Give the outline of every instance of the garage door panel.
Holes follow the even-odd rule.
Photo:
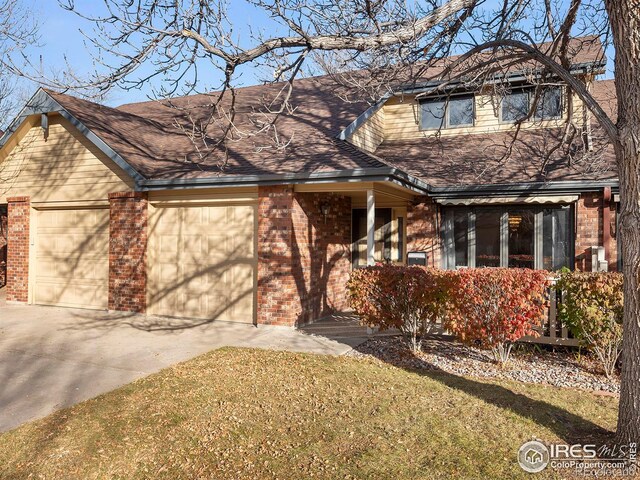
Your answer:
[[[41,304],[100,309],[106,309],[108,298],[108,233],[109,213],[108,209],[69,209],[65,210],[42,210],[37,212],[36,233],[36,245],[33,288],[33,302]]]
[[[152,226],[149,239],[149,311],[153,314],[246,322],[253,322],[253,289],[256,261],[254,257],[254,206],[237,205],[159,207],[152,209],[150,222]],[[160,292],[170,292],[171,301],[162,300]]]

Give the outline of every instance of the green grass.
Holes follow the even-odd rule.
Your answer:
[[[0,478],[169,478],[328,478],[531,478],[519,469],[515,460],[518,447],[533,436],[548,441],[568,441],[597,437],[615,426],[617,399],[577,391],[503,381],[488,382],[441,373],[416,373],[373,361],[269,351],[230,348],[214,351],[0,436]]]

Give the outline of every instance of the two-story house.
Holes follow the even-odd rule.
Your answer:
[[[616,245],[617,180],[613,153],[596,122],[566,85],[548,78],[543,86],[533,87],[536,71],[513,69],[477,87],[460,80],[437,90],[438,77],[401,85],[374,105],[342,101],[330,76],[297,80],[291,102],[296,107],[278,119],[278,134],[287,141],[286,148],[269,148],[271,132],[242,135],[223,143],[216,142],[226,127],[224,114],[211,122],[211,96],[196,95],[165,102],[143,102],[112,108],[41,88],[0,140],[0,205],[6,205],[8,221],[7,301],[145,313],[166,316],[296,326],[348,308],[344,285],[352,268],[380,261],[422,264],[441,268],[494,267],[616,269],[619,261]],[[604,71],[603,52],[596,39],[574,53],[573,71],[607,110],[615,112],[614,82],[595,80]],[[235,131],[250,130],[252,113],[282,88],[274,84],[237,89]],[[209,142],[206,147],[184,134],[190,120],[207,119]]]

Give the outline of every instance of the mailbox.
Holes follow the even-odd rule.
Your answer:
[[[416,251],[412,252],[407,252],[407,265],[412,265],[427,266],[427,253],[422,251]]]

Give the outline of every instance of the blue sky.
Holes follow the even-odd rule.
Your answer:
[[[92,30],[92,24],[70,12],[63,10],[58,4],[58,0],[42,0],[34,3],[34,8],[41,21],[41,46],[30,51],[32,58],[37,59],[42,55],[42,62],[46,69],[62,70],[65,56],[76,74],[86,75],[93,71],[92,58],[86,40],[80,32],[80,28],[89,34]],[[246,37],[250,26],[254,29],[272,29],[267,31],[273,35],[274,23],[242,0],[231,0],[229,15],[234,22],[236,35],[240,38]],[[113,90],[104,102],[111,105],[146,100],[151,93],[150,88],[140,91],[127,91]],[[265,77],[265,72],[250,67],[245,69],[240,80],[241,84],[253,84]],[[76,5],[81,12],[92,13],[101,8],[102,0],[75,0]],[[202,78],[202,86],[214,85],[219,82],[218,72],[212,72]],[[29,86],[29,90],[35,90],[36,86]],[[609,65],[613,64],[610,58]]]
[[[42,56],[42,63],[45,67],[45,71],[60,71],[67,60],[75,74],[86,75],[94,71],[92,52],[96,53],[93,45],[87,45],[87,40],[79,30],[83,30],[88,36],[93,30],[92,23],[60,7],[57,0],[44,0],[34,4],[34,9],[41,21],[41,46],[29,52],[35,60]],[[253,29],[273,28],[273,24],[262,12],[258,12],[244,1],[232,0],[229,15],[235,20],[234,27],[237,36],[241,38],[249,33],[249,26]],[[115,90],[110,93],[105,103],[112,105],[147,100],[151,94],[150,88],[140,91],[127,91]],[[78,11],[85,13],[101,11],[102,0],[75,0]],[[265,73],[249,68],[242,72],[242,77],[238,80],[243,84],[256,84]],[[217,84],[221,78],[217,72],[212,72],[209,77],[201,77],[203,84]]]

